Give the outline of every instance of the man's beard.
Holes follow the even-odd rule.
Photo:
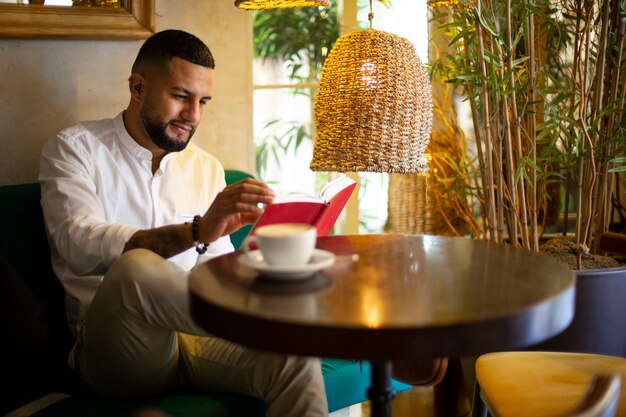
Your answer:
[[[141,113],[141,121],[146,131],[152,140],[158,147],[167,152],[179,152],[185,149],[195,132],[195,127],[191,127],[191,129],[186,140],[181,140],[168,136],[166,132],[169,122],[162,122],[153,119],[144,112]]]

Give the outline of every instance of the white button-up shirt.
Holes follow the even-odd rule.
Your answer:
[[[181,152],[170,153],[163,158],[157,171],[152,175],[152,153],[133,140],[126,130],[121,113],[113,119],[85,122],[64,130],[46,144],[41,155],[39,181],[42,187],[42,206],[50,244],[53,267],[65,290],[68,318],[71,328],[76,332],[105,272],[122,253],[124,245],[136,231],[192,221],[195,214],[204,214],[216,196],[225,186],[224,170],[220,163],[212,156],[191,143]],[[192,248],[169,259],[188,271],[201,259],[234,250],[227,235],[211,244],[206,255],[201,256]]]

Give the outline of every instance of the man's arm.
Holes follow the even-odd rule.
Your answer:
[[[149,249],[165,258],[170,258],[192,247],[194,242],[191,237],[191,227],[187,224],[180,224],[176,225],[169,225],[147,230],[139,230],[128,240],[124,247],[123,252],[139,248]]]
[[[253,223],[263,211],[257,206],[271,203],[275,197],[272,191],[267,185],[254,179],[248,178],[225,188],[216,197],[212,204],[200,219],[199,224],[199,240],[203,243],[210,243],[237,230],[246,224]],[[181,224],[171,225],[145,230],[140,230],[133,234],[124,247],[123,252],[138,248],[148,249],[166,258],[174,256],[194,246],[191,224]]]
[[[97,168],[92,157],[92,152],[88,147],[88,132],[81,126],[76,126],[62,132],[44,146],[41,153],[39,180],[41,187],[41,202],[47,230],[53,252],[63,261],[72,274],[80,276],[94,276],[103,275],[114,260],[118,258],[125,243],[141,228],[121,223],[111,223],[107,221],[106,211],[97,191],[100,186],[94,180]],[[116,178],[112,174],[106,178]]]

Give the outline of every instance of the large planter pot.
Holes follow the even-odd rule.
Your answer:
[[[576,299],[575,316],[570,326],[557,336],[531,348],[533,350],[567,351],[626,356],[626,267],[615,268],[584,270],[577,270]]]

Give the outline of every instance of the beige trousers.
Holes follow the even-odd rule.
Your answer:
[[[190,314],[188,288],[188,273],[174,264],[147,250],[134,250],[124,254],[110,269],[104,278],[87,312],[85,322],[75,349],[78,371],[85,382],[97,393],[105,397],[126,398],[150,396],[185,387],[208,391],[223,391],[243,394],[263,399],[268,405],[267,415],[278,417],[328,416],[328,411],[319,359],[280,355],[258,351],[209,335],[193,321]]]

